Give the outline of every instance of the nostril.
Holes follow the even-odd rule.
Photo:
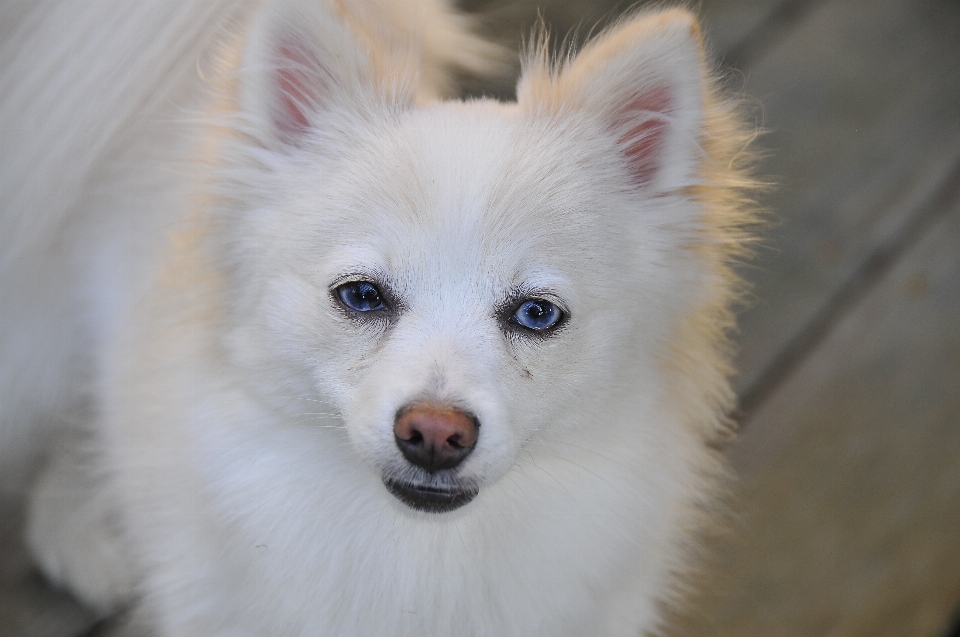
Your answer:
[[[401,410],[396,416],[394,429],[397,446],[409,462],[432,472],[455,467],[471,453],[477,441],[479,423],[474,416],[456,408],[426,403],[418,403]]]

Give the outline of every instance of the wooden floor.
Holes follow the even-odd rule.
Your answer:
[[[948,0],[702,0],[702,12],[713,47],[733,72],[729,84],[755,98],[757,122],[769,131],[760,142],[770,153],[761,171],[778,184],[767,198],[774,219],[756,259],[743,272],[754,284],[754,299],[741,315],[740,393],[743,431],[729,451],[740,481],[733,503],[735,531],[715,545],[715,559],[697,583],[702,592],[669,630],[677,636],[867,636],[952,637],[960,634],[956,612],[960,606],[960,3]],[[33,572],[17,541],[19,509],[7,502],[0,515],[0,635],[29,637],[91,635],[92,619],[65,596],[47,588]],[[513,43],[536,22],[535,4],[497,0],[471,0],[465,4],[484,13],[490,31]],[[553,0],[541,4],[542,12],[560,34],[581,23],[589,27],[612,12],[613,2]],[[508,84],[484,90],[509,94]]]

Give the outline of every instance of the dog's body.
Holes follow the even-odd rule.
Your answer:
[[[440,101],[450,66],[481,70],[492,50],[461,32],[454,16],[424,0],[408,13],[389,4],[280,0],[257,7],[185,1],[160,23],[145,10],[136,10],[139,28],[165,38],[150,76],[95,74],[105,60],[86,50],[94,78],[58,87],[57,126],[79,121],[102,132],[89,159],[81,136],[64,136],[61,153],[25,157],[48,180],[70,167],[66,191],[50,194],[19,174],[20,164],[4,157],[4,233],[13,237],[4,247],[4,431],[7,457],[29,422],[79,420],[85,434],[53,463],[33,490],[29,539],[43,570],[104,613],[135,600],[141,620],[160,636],[323,635],[634,635],[656,627],[658,603],[670,594],[721,470],[709,443],[723,432],[730,402],[725,335],[735,280],[726,267],[748,213],[740,200],[743,137],[729,108],[716,99],[694,23],[683,11],[637,16],[613,28],[560,69],[534,54],[525,68],[515,104]],[[37,15],[27,15],[15,35],[68,54]],[[104,114],[83,106],[84,92],[127,81]],[[10,58],[5,84],[34,81],[27,64]],[[216,62],[200,56],[203,80],[188,71],[218,33]],[[130,50],[135,45],[105,27],[97,35]],[[7,97],[2,117],[29,121]]]

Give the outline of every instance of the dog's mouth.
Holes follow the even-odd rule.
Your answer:
[[[474,499],[479,492],[479,488],[449,487],[439,487],[384,478],[384,484],[390,493],[403,503],[416,510],[432,513],[439,513],[452,511],[465,505]]]

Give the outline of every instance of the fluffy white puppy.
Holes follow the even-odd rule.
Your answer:
[[[687,562],[685,545],[707,509],[722,467],[710,443],[726,432],[729,308],[736,283],[727,262],[739,252],[751,208],[742,200],[745,138],[730,105],[717,98],[695,20],[682,10],[635,14],[607,30],[575,56],[554,63],[538,46],[525,60],[516,103],[441,101],[452,67],[483,69],[494,49],[465,34],[455,15],[427,0],[401,7],[385,2],[278,0],[257,5],[200,2],[69,5],[20,17],[16,32],[51,68],[77,51],[92,76],[46,77],[15,59],[3,81],[20,91],[3,99],[3,121],[14,121],[25,167],[4,155],[5,277],[18,305],[4,304],[4,421],[77,420],[84,435],[52,464],[33,492],[29,539],[45,571],[103,613],[131,603],[158,637],[338,635],[637,635],[658,625],[658,609]],[[32,103],[49,115],[60,136],[29,136]],[[59,172],[74,176],[59,193],[48,192]],[[56,19],[78,21],[55,36]],[[108,54],[128,51],[134,68]]]

